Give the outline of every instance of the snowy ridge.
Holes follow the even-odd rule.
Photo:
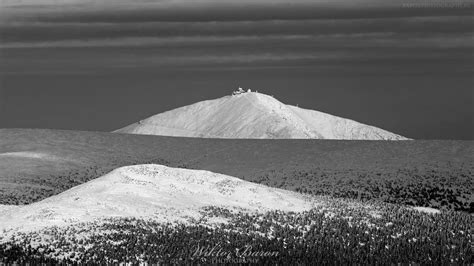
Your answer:
[[[271,210],[294,211],[305,211],[317,206],[317,202],[297,193],[248,182],[234,177],[201,170],[192,170],[168,167],[160,165],[138,165],[119,168],[106,175],[39,202],[23,206],[0,206],[0,230],[25,231],[37,230],[50,226],[62,226],[79,223],[100,221],[108,218],[129,217],[148,219],[152,219],[159,222],[177,222],[188,223],[190,218],[199,219],[204,215],[199,211],[204,207],[213,206],[247,212],[265,212]],[[226,222],[221,220],[217,222]]]
[[[165,112],[148,118],[139,122],[120,129],[114,132],[120,133],[194,137],[221,138],[279,139],[339,139],[362,140],[408,140],[405,137],[371,126],[347,119],[320,112],[283,104],[271,96],[255,92],[247,92],[212,100],[204,101]]]

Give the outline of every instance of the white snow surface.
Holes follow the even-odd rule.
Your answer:
[[[347,119],[320,112],[283,104],[271,96],[255,92],[247,92],[241,94],[223,97],[218,99],[204,101],[172,110],[156,115],[115,131],[117,133],[175,136],[188,137],[223,138],[276,139],[336,139],[359,140],[408,140],[405,137],[371,126]]]
[[[109,218],[130,217],[154,220],[158,222],[185,223],[189,222],[191,218],[198,219],[202,218],[201,208],[208,206],[215,206],[237,211],[252,212],[264,212],[272,210],[291,211],[298,212],[308,210],[320,204],[313,199],[294,192],[269,187],[249,182],[233,177],[202,170],[190,170],[151,164],[145,165],[128,166],[116,169],[108,174],[36,203],[23,206],[16,206],[0,205],[0,231],[13,232],[24,232],[40,230],[45,227],[56,226],[65,226],[85,222],[95,222]]]
[[[426,207],[413,207],[413,209],[418,211],[430,214],[437,214],[441,213],[440,210],[434,208]]]

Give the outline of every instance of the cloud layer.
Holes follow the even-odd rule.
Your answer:
[[[59,17],[50,14],[47,18],[19,17],[3,20],[0,24],[0,51],[5,64],[0,64],[0,71],[7,73],[30,72],[36,69],[55,71],[63,70],[74,71],[75,67],[84,71],[81,64],[90,66],[92,72],[95,68],[152,67],[193,67],[218,65],[222,67],[235,67],[240,65],[265,66],[270,67],[275,64],[310,67],[321,69],[336,69],[340,71],[347,71],[357,65],[362,69],[383,69],[391,64],[395,72],[405,64],[407,71],[427,67],[427,71],[443,72],[440,64],[444,64],[446,73],[468,72],[473,58],[474,35],[471,16],[435,15],[410,17],[402,13],[397,17],[339,18],[335,19],[319,18],[308,19],[301,17],[294,19],[246,20],[190,21],[186,19],[182,21],[149,21],[134,17],[134,13],[128,13],[119,21],[107,19],[108,13],[99,13],[107,22],[74,20],[67,16]]]
[[[260,87],[292,103],[354,119],[418,138],[472,138],[472,120],[474,43],[472,0],[397,0],[393,1],[367,0],[314,1],[294,0],[244,0],[165,0],[161,1],[89,0],[0,0],[0,114],[8,121],[0,125],[94,129],[112,129],[151,114],[209,98],[221,96],[236,85]],[[137,103],[135,111],[125,108],[131,101]],[[100,114],[103,118],[93,121],[89,118]],[[6,102],[5,95],[18,95]],[[49,93],[33,93],[39,88]],[[113,109],[114,101],[121,104]],[[2,112],[2,100],[6,111]]]

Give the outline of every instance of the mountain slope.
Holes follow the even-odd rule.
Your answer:
[[[264,212],[272,210],[291,211],[303,211],[311,209],[316,203],[297,193],[253,183],[229,176],[201,170],[193,170],[174,168],[154,164],[130,166],[119,168],[103,176],[36,203],[19,207],[4,206],[0,208],[3,214],[0,218],[0,229],[12,229],[20,227],[24,229],[36,229],[47,226],[96,221],[102,219],[123,217],[148,218],[162,222],[185,222],[191,219],[198,219],[202,216],[201,209],[210,206],[215,206],[231,210]]]
[[[219,99],[204,101],[162,113],[115,131],[121,133],[191,137],[220,138],[282,139],[339,139],[362,140],[406,140],[407,138],[378,128],[324,113],[300,108],[283,104],[271,96],[254,92],[249,92],[236,95],[228,96]]]
[[[188,170],[155,165],[138,165],[117,169],[104,176],[37,203],[24,206],[0,206],[0,263],[15,264],[22,262],[61,264],[116,264],[121,263],[148,264],[193,264],[218,260],[220,265],[232,263],[238,259],[252,264],[293,265],[305,258],[312,264],[321,264],[330,260],[347,264],[355,262],[366,265],[381,258],[392,263],[400,263],[400,254],[406,254],[403,261],[432,263],[444,265],[453,262],[470,262],[470,245],[472,236],[468,233],[473,222],[470,214],[443,212],[436,214],[428,214],[399,206],[372,201],[347,200],[325,196],[310,196],[250,183],[236,178],[199,170]],[[424,239],[442,239],[443,243],[438,246]],[[421,255],[412,252],[414,241],[419,250],[426,251]],[[444,254],[426,258],[426,254]]]

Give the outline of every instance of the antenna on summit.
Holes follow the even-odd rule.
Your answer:
[[[245,93],[245,90],[243,88],[239,87],[238,90],[235,91],[231,94],[233,95],[237,95]]]

